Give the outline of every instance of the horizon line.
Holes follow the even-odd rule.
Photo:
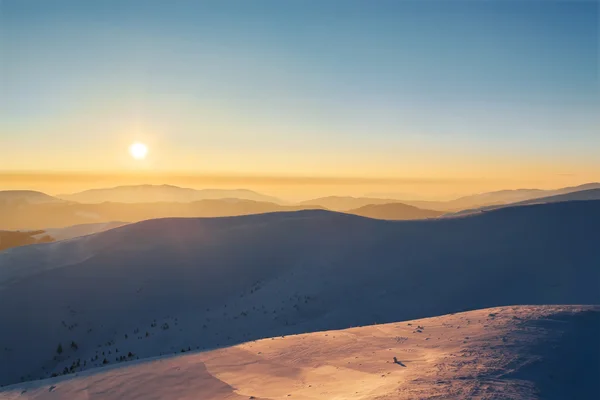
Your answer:
[[[81,170],[73,171],[23,171],[12,171],[0,170],[0,182],[6,181],[30,180],[35,181],[44,180],[46,184],[50,181],[63,181],[67,180],[73,182],[83,180],[89,183],[89,178],[108,180],[133,179],[137,178],[154,180],[165,178],[177,180],[218,182],[219,183],[231,183],[245,181],[250,183],[271,184],[314,184],[319,185],[336,184],[341,185],[382,184],[418,184],[425,185],[438,184],[471,183],[495,181],[509,181],[509,179],[484,177],[476,178],[467,177],[463,178],[442,177],[438,178],[430,177],[401,177],[347,176],[319,175],[313,176],[300,174],[294,175],[223,173],[195,173],[187,171],[158,171],[154,172],[130,171],[123,172],[111,171],[107,172],[97,171],[85,171]],[[139,182],[140,185],[149,183]]]

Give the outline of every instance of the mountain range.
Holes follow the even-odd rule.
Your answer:
[[[248,200],[228,199],[206,200],[185,203],[169,203],[165,202],[149,203],[110,203],[86,204],[69,202],[36,204],[0,205],[0,229],[11,230],[25,230],[55,228],[64,228],[74,225],[118,221],[135,222],[148,219],[170,217],[213,217],[243,215],[280,211],[291,211],[308,208],[303,206],[283,206],[272,203],[258,202]]]
[[[110,188],[93,189],[73,194],[62,194],[57,196],[58,198],[81,203],[101,203],[105,202],[128,203],[176,202],[181,202],[185,203],[203,200],[225,199],[229,198],[262,202],[269,202],[279,204],[283,202],[280,199],[245,189],[226,190],[222,189],[204,189],[200,190],[169,185],[135,185],[133,186],[121,186]]]
[[[600,189],[600,183],[589,183],[582,185],[549,190],[531,189],[504,190],[465,196],[454,200],[446,201],[403,201],[404,203],[422,208],[443,211],[452,212],[492,205],[501,205],[508,204],[540,198],[593,189]]]
[[[54,197],[38,191],[26,190],[6,190],[4,191],[0,191],[0,205],[30,204],[59,203],[63,202],[61,199]]]
[[[295,204],[285,204],[279,199],[247,190],[189,189],[166,185],[149,185],[127,186],[105,189],[96,189],[71,195],[63,195],[59,198],[35,191],[0,191],[0,230],[31,230],[64,229],[75,225],[98,224],[116,221],[135,222],[147,219],[169,217],[216,217],[308,209],[329,209],[377,219],[400,220],[434,218],[446,214],[451,216],[462,215],[506,206],[508,201],[516,201],[509,204],[522,205],[534,202],[563,201],[580,198],[593,199],[599,198],[600,184],[592,183],[584,185],[548,191],[532,189],[502,191],[470,196],[447,202],[401,202],[389,199],[344,197],[334,196],[305,201]],[[244,198],[270,199],[274,202],[249,200]],[[216,197],[214,199],[192,200],[192,198]],[[549,193],[555,194],[548,197],[538,197]],[[477,207],[466,207],[474,203]],[[237,195],[242,198],[230,198]],[[79,231],[74,228],[71,232]],[[523,198],[528,200],[517,201]]]
[[[347,213],[371,218],[389,220],[407,220],[433,218],[439,217],[444,214],[443,212],[423,209],[401,203],[389,203],[387,204],[371,204],[347,211]]]
[[[569,192],[565,194],[560,194],[547,197],[537,198],[518,202],[507,205],[497,205],[482,207],[475,209],[464,210],[457,213],[448,214],[448,216],[456,216],[465,215],[497,209],[505,207],[515,206],[519,206],[535,204],[554,203],[558,202],[575,201],[596,200],[600,200],[600,188],[596,189],[590,189],[573,192]]]

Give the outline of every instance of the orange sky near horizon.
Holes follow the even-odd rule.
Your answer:
[[[168,184],[199,189],[208,188],[219,188],[226,189],[245,188],[291,200],[303,200],[316,197],[335,195],[344,196],[365,196],[399,198],[410,200],[447,200],[470,194],[507,189],[533,188],[552,189],[600,181],[600,174],[582,174],[556,173],[552,179],[545,179],[545,175],[523,174],[519,180],[512,178],[513,174],[478,177],[474,175],[460,179],[449,177],[432,178],[428,177],[360,176],[293,175],[239,174],[208,174],[140,171],[116,172],[86,171],[82,172],[64,171],[0,171],[0,190],[38,190],[53,195],[76,192],[95,188],[143,184]]]

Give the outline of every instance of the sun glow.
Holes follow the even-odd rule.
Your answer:
[[[147,146],[144,144],[139,142],[135,142],[137,143],[133,143],[129,148],[129,151],[132,157],[137,160],[141,160],[145,158],[147,154],[148,150]]]

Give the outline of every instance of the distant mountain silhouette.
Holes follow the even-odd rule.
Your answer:
[[[80,224],[103,223],[114,221],[120,221],[135,222],[148,219],[170,217],[210,217],[231,216],[283,211],[292,211],[320,207],[316,206],[284,206],[273,203],[234,199],[221,199],[219,200],[204,200],[185,203],[168,202],[142,203],[114,203],[108,202],[97,204],[65,203],[25,204],[0,204],[0,229],[11,230],[45,229],[49,227],[56,228],[62,228]]]
[[[43,235],[47,235],[51,237],[56,241],[65,240],[101,232],[128,224],[126,222],[110,221],[111,222],[94,223],[74,225],[61,228],[52,228],[44,229],[44,233],[35,235],[34,237],[39,238]]]
[[[0,192],[0,204],[7,204],[26,203],[30,204],[53,203],[60,203],[64,201],[55,197],[53,197],[42,192],[29,190],[5,190]]]
[[[407,220],[433,218],[437,217],[443,214],[441,211],[427,210],[408,205],[401,203],[390,203],[388,204],[371,204],[355,209],[347,211],[348,213],[371,218],[389,220]]]
[[[589,183],[583,185],[552,190],[530,189],[504,190],[477,194],[465,196],[454,200],[442,201],[406,200],[395,198],[336,196],[321,197],[300,202],[301,205],[317,205],[335,211],[341,211],[345,212],[369,205],[400,203],[428,210],[449,212],[453,212],[481,207],[491,205],[509,204],[532,199],[592,189],[596,189],[600,188],[600,183]]]
[[[330,196],[303,201],[297,204],[308,206],[317,206],[336,211],[342,211],[346,212],[355,209],[368,205],[377,204],[387,204],[397,202],[397,200],[362,197],[340,196]]]
[[[71,194],[64,194],[57,196],[63,199],[84,203],[99,203],[108,202],[131,203],[174,202],[190,202],[211,199],[222,199],[229,198],[258,201],[275,203],[280,204],[281,200],[274,197],[265,195],[246,189],[225,190],[221,189],[204,189],[200,190],[169,185],[134,185],[132,186],[121,186],[110,188],[103,188],[87,190],[82,192]]]
[[[582,185],[551,190],[531,189],[503,190],[466,196],[454,200],[446,201],[402,201],[403,203],[423,208],[441,211],[458,211],[486,206],[511,204],[524,201],[545,197],[593,189],[600,189],[600,183],[589,183]]]

